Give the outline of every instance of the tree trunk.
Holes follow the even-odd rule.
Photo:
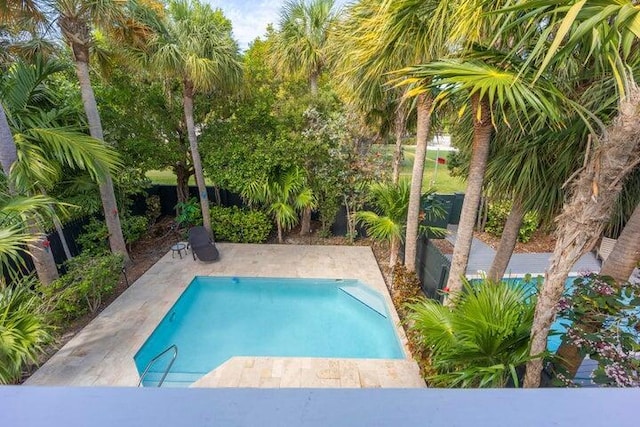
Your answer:
[[[53,256],[48,239],[33,220],[28,219],[26,222],[30,233],[35,236],[39,236],[36,241],[28,245],[28,249],[33,261],[39,281],[44,285],[49,285],[60,276]]]
[[[104,180],[99,183],[100,192],[106,223],[109,233],[109,240],[111,251],[115,253],[122,253],[126,264],[131,263],[123,235],[111,175],[107,174]],[[80,85],[82,99],[85,112],[87,116],[91,136],[104,142],[102,126],[92,86],[91,86],[88,63],[77,59],[79,55],[76,54],[77,47],[73,46],[74,54],[76,58],[75,64],[76,72]]]
[[[278,242],[283,244],[283,235],[282,226],[280,222],[278,221],[276,221],[277,225]]]
[[[472,150],[466,189],[452,259],[447,285],[451,294],[461,292],[463,285],[463,279],[468,263],[469,255],[473,238],[473,233],[479,204],[482,193],[483,182],[493,129],[490,106],[486,98],[481,98],[476,94],[471,97],[474,130]],[[445,302],[450,301],[448,298]]]
[[[203,220],[203,224],[209,235],[212,235],[211,223],[208,194],[204,177],[201,159],[199,153],[194,121],[193,114],[193,96],[194,94],[193,83],[188,80],[184,80],[184,95],[183,99],[184,105],[185,119],[187,126],[188,136],[192,158],[199,194]]]
[[[35,235],[40,236],[36,241],[28,245],[29,253],[33,260],[38,278],[42,284],[47,285],[59,277],[59,275],[48,241],[37,225],[34,220],[26,220],[27,226],[30,232]],[[9,178],[11,168],[17,159],[17,148],[2,105],[0,102],[0,164],[9,184],[9,194],[15,194],[15,190]]]
[[[299,235],[301,236],[305,236],[311,233],[311,215],[312,211],[311,208],[305,208],[302,214],[301,227]]]
[[[190,172],[183,162],[176,162],[173,168],[174,173],[176,174],[177,182],[176,188],[177,198],[177,203],[187,203],[189,196],[189,190],[188,183],[190,176]],[[179,214],[179,212],[176,213]]]
[[[317,97],[318,89],[318,85],[319,73],[320,72],[314,71],[310,73],[309,79],[310,91],[313,98]]]
[[[2,103],[0,103],[0,164],[7,178],[9,177],[11,167],[17,158],[17,149],[12,134],[11,129],[9,126]]]
[[[604,262],[601,269],[600,274],[613,277],[619,283],[623,283],[628,281],[634,269],[640,261],[640,204],[638,204],[626,224],[613,248],[611,253]]]
[[[63,227],[60,221],[55,214],[53,217],[53,223],[59,238],[65,254],[65,257],[67,260],[73,258],[68,246],[65,235],[64,234]]]
[[[392,270],[396,263],[397,263],[399,250],[400,248],[400,240],[397,238],[393,238],[390,243],[390,249],[389,268]]]
[[[517,241],[520,229],[525,213],[521,200],[518,197],[514,202],[505,224],[497,251],[487,276],[490,281],[497,283],[503,278]]]
[[[619,283],[623,283],[627,281],[640,260],[640,204],[638,204],[629,220],[625,226],[607,260],[603,263],[600,274],[613,277]],[[568,378],[574,378],[584,358],[577,347],[571,343],[563,341],[558,350],[557,354],[561,368],[566,374]],[[590,332],[596,332],[599,328],[595,325],[582,325],[583,329],[591,327]]]
[[[572,267],[582,255],[594,247],[610,219],[615,202],[621,191],[625,179],[637,164],[640,154],[640,90],[633,84],[629,91],[629,96],[620,103],[618,115],[601,139],[601,143],[572,183],[569,196],[561,214],[556,218],[557,226],[556,233],[557,241],[550,265],[545,275],[545,280],[537,300],[531,336],[531,347],[530,354],[535,357],[546,350],[548,333],[556,313],[556,307],[563,293],[565,281]],[[537,358],[527,363],[524,387],[538,387],[543,364],[542,358]]]
[[[417,127],[415,157],[413,167],[407,218],[405,245],[405,263],[406,269],[410,272],[415,272],[418,233],[419,223],[421,194],[424,171],[425,156],[427,151],[428,137],[430,130],[431,114],[431,110],[433,99],[426,94],[422,94],[417,97]]]
[[[395,113],[394,131],[396,139],[396,142],[393,160],[393,173],[392,180],[393,184],[397,184],[399,180],[402,158],[403,149],[402,142],[402,138],[406,131],[406,121],[405,108],[402,106],[398,106]]]

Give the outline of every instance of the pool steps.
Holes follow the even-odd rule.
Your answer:
[[[382,316],[387,318],[387,312],[384,301],[377,295],[370,291],[365,288],[358,286],[343,286],[338,288],[339,289]]]

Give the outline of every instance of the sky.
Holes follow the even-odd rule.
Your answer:
[[[280,18],[280,11],[286,0],[202,0],[217,8],[221,8],[226,17],[232,21],[234,35],[242,50],[246,49],[249,43],[257,37],[264,35],[268,24],[271,23],[276,27]],[[348,0],[336,0],[336,5],[341,6],[348,2]]]

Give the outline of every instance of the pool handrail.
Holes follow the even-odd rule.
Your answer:
[[[157,360],[161,358],[166,353],[173,349],[174,351],[172,358],[164,372],[157,386],[157,387],[161,387],[178,355],[178,348],[176,344],[173,344],[152,358],[148,363],[139,380],[138,387],[142,385],[143,381],[149,370]]]

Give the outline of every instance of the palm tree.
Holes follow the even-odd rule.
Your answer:
[[[90,135],[100,141],[104,141],[103,131],[100,116],[91,83],[89,67],[91,49],[94,44],[93,29],[101,29],[113,34],[126,32],[128,24],[125,7],[126,3],[116,0],[97,1],[83,0],[57,0],[52,4],[57,16],[57,21],[64,39],[71,49],[76,73],[80,86],[83,104],[89,127]],[[114,191],[111,175],[107,174],[99,185],[105,218],[109,233],[109,241],[112,252],[123,254],[126,263],[130,262],[125,241],[122,232],[119,213]]]
[[[531,354],[537,357],[527,364],[525,387],[538,387],[543,363],[540,356],[546,348],[547,337],[556,312],[556,307],[564,290],[564,283],[571,268],[582,255],[595,246],[609,220],[618,195],[622,189],[625,179],[637,164],[640,157],[640,122],[636,116],[640,108],[640,90],[628,68],[629,61],[634,59],[638,35],[637,20],[640,15],[640,7],[633,1],[608,0],[595,2],[569,0],[560,4],[552,1],[537,4],[534,14],[527,14],[527,20],[540,32],[542,40],[552,40],[551,44],[539,43],[529,56],[533,58],[545,56],[538,70],[538,75],[542,75],[549,64],[563,61],[583,50],[588,56],[597,55],[599,69],[610,72],[616,78],[619,100],[618,114],[601,134],[596,148],[590,153],[584,166],[576,173],[569,186],[568,196],[562,212],[558,217],[556,231],[557,243],[538,300],[531,338]],[[529,6],[525,3],[520,7],[525,11]]]
[[[382,5],[378,0],[363,0],[352,5],[345,11],[346,17],[337,25],[332,38],[332,61],[338,74],[334,79],[350,103],[355,104],[359,110],[368,115],[376,111],[383,115],[393,115],[393,119],[384,116],[383,123],[392,121],[396,142],[393,161],[392,183],[397,184],[399,180],[402,155],[402,141],[406,132],[408,107],[402,98],[403,92],[396,88],[386,87],[390,79],[388,73],[406,65],[404,56],[399,55],[382,61],[380,56],[370,54],[376,49],[377,39],[369,36],[378,30]]]
[[[531,299],[531,288],[526,285],[511,285],[488,282],[473,285],[465,281],[465,292],[455,296],[456,302],[452,307],[448,307],[435,300],[424,299],[408,305],[409,313],[407,317],[413,330],[418,332],[420,341],[427,350],[434,372],[427,378],[431,384],[440,387],[504,387],[510,379],[515,386],[519,385],[516,369],[524,365],[528,358],[528,337],[533,317],[534,305]]]
[[[443,102],[457,94],[462,94],[470,100],[473,125],[473,138],[467,185],[447,286],[452,294],[459,293],[462,289],[472,240],[478,205],[482,192],[485,171],[496,118],[507,120],[509,110],[519,116],[520,123],[514,125],[524,126],[536,112],[545,119],[557,120],[559,116],[557,110],[557,100],[560,96],[556,89],[547,82],[542,82],[536,87],[532,87],[525,79],[526,75],[519,75],[510,64],[492,65],[487,61],[473,60],[470,54],[467,62],[451,61],[441,61],[407,68],[406,72],[414,79],[436,80],[431,84],[443,88],[437,102]],[[494,52],[492,61],[500,64],[498,52]],[[484,56],[481,52],[480,59]]]
[[[153,70],[181,81],[184,113],[190,149],[198,187],[204,227],[211,233],[209,202],[198,145],[196,125],[194,121],[194,97],[198,92],[221,91],[234,87],[239,80],[241,69],[237,46],[231,35],[231,24],[222,14],[220,10],[213,11],[209,5],[205,5],[196,0],[171,0],[169,4],[170,17],[165,28],[158,28],[156,37],[149,48],[150,52],[146,60]]]
[[[15,194],[42,194],[61,177],[62,165],[76,169],[87,170],[94,179],[99,181],[115,169],[118,164],[117,155],[102,143],[86,135],[80,129],[61,124],[74,120],[72,111],[64,108],[60,109],[55,107],[56,102],[46,83],[46,78],[63,69],[59,64],[53,61],[45,61],[39,58],[33,66],[19,61],[8,71],[0,82],[0,99],[9,105],[9,127],[13,134],[7,144],[3,141],[0,159],[3,170],[8,179],[10,191]],[[44,284],[48,284],[58,276],[58,271],[44,236],[34,218],[27,216],[26,220],[32,233],[40,237],[29,246],[40,281]],[[57,217],[52,215],[53,222],[59,225]]]
[[[318,81],[327,62],[327,42],[329,30],[335,19],[334,0],[290,0],[285,3],[281,12],[280,29],[275,40],[273,55],[274,55],[274,64],[283,71],[294,75],[299,73],[304,75],[308,78],[311,95],[316,97],[318,89]]]
[[[446,56],[450,51],[452,44],[449,34],[459,34],[462,27],[458,25],[458,21],[450,19],[453,8],[448,2],[437,0],[422,1],[408,0],[386,0],[380,3],[370,2],[366,3],[361,10],[356,9],[367,30],[354,44],[357,48],[353,57],[354,67],[362,65],[363,84],[373,83],[382,75],[392,70],[415,64],[427,62]],[[433,96],[430,91],[419,91],[415,101],[417,121],[415,158],[413,166],[406,225],[405,252],[405,265],[408,271],[415,271],[421,192],[428,138],[430,133]],[[397,148],[396,157],[401,152]],[[403,122],[398,121],[399,129]],[[412,91],[405,91],[406,96]]]
[[[367,234],[374,239],[388,242],[390,247],[389,269],[393,268],[397,261],[400,248],[404,236],[409,198],[410,186],[407,180],[401,180],[396,184],[385,184],[377,183],[370,186],[370,192],[372,201],[378,212],[366,211],[359,211],[356,215],[356,221],[363,224],[367,230]]]
[[[296,167],[253,182],[248,182],[242,191],[242,197],[251,204],[260,204],[265,205],[268,212],[274,217],[277,227],[279,243],[283,243],[283,232],[290,230],[298,221],[298,213],[302,210],[315,207],[315,199],[312,191],[306,184],[306,178],[303,172]]]
[[[316,98],[318,90],[318,81],[327,62],[328,33],[335,20],[334,0],[290,0],[285,3],[281,13],[280,30],[276,35],[273,46],[273,61],[277,69],[289,74],[302,74],[308,78],[311,95]],[[309,234],[311,229],[311,209],[306,209],[303,213],[300,235]]]

